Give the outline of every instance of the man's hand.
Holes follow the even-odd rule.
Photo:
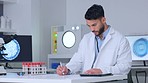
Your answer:
[[[67,75],[68,73],[68,68],[65,66],[58,66],[56,70],[56,72],[57,74],[62,76],[63,75]]]
[[[93,68],[84,72],[86,74],[101,74],[102,73],[101,69]]]

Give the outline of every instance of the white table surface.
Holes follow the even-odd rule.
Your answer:
[[[0,83],[5,82],[13,82],[17,83],[15,82],[24,83],[80,83],[95,82],[100,82],[107,81],[116,80],[120,80],[127,79],[127,75],[115,75],[111,76],[95,77],[81,77],[78,75],[72,75],[60,76],[56,74],[52,74],[40,75],[29,75],[19,76],[15,73],[6,73],[8,74],[4,76],[0,76]]]

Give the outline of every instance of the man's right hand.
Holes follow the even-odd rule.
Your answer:
[[[56,70],[56,73],[61,76],[63,75],[67,75],[68,73],[68,68],[65,66],[58,66]]]

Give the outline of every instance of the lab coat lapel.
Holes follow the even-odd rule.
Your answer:
[[[90,63],[89,66],[90,69],[92,65],[95,57],[95,38],[94,34],[91,35],[93,35],[90,39],[90,44],[89,45],[90,49],[90,53],[89,51],[91,57],[88,59],[92,62],[88,62]]]
[[[113,32],[114,34],[114,31],[111,27],[110,30],[103,43],[100,49],[100,52],[103,48],[109,41],[111,38]]]

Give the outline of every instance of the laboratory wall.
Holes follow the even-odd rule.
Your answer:
[[[12,29],[15,29],[16,30],[16,34],[21,35],[32,35],[32,45],[33,49],[32,47],[33,53],[33,61],[39,61],[40,49],[40,0],[17,0],[17,2],[16,3],[8,4],[4,4],[4,16],[6,16],[12,20]]]
[[[85,22],[84,15],[87,9],[94,4],[99,4],[103,6],[105,11],[105,16],[107,19],[107,23],[122,33],[127,35],[130,34],[148,34],[148,29],[146,25],[148,21],[148,10],[147,12],[148,4],[147,6],[148,0],[84,0],[67,0],[66,23],[69,24],[85,24]]]
[[[15,29],[17,34],[22,35],[32,35],[32,39],[33,49],[32,47],[33,53],[33,61],[43,61],[47,63],[47,56],[50,52],[51,51],[50,46],[51,43],[50,38],[50,30],[51,26],[60,25],[65,25],[66,23],[66,0],[29,0],[17,0],[17,2],[12,4],[5,4],[4,7],[4,15],[9,17],[12,21],[12,28]]]
[[[40,11],[41,20],[40,18],[41,27],[40,25],[41,31],[40,30],[41,34],[40,40],[41,42],[41,48],[40,46],[41,50],[40,59],[42,61],[48,62],[47,61],[48,54],[50,54],[51,49],[50,45],[51,47],[51,38],[50,40],[51,32],[50,34],[51,28],[50,30],[51,26],[64,25],[66,24],[66,0],[40,0],[41,8],[40,6],[41,13]]]

